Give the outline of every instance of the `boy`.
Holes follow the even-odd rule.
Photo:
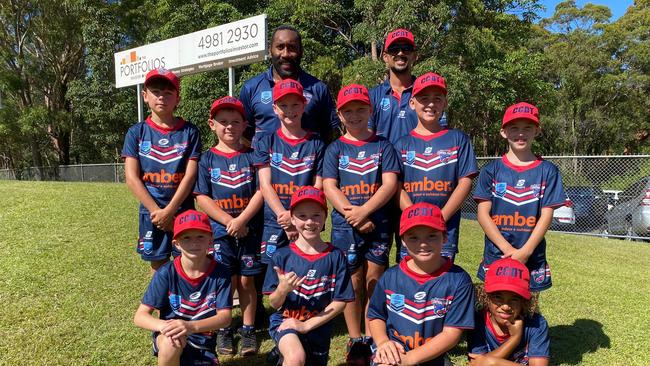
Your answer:
[[[443,365],[445,353],[459,342],[464,329],[472,329],[474,325],[474,288],[470,277],[464,270],[442,255],[443,247],[447,234],[444,220],[441,210],[436,206],[425,202],[421,202],[406,208],[401,215],[399,234],[408,253],[397,266],[389,268],[380,279],[372,296],[368,312],[371,335],[376,346],[374,362],[378,364],[423,365]]]
[[[208,123],[218,140],[218,144],[202,155],[199,165],[198,179],[194,193],[201,208],[210,216],[214,237],[213,249],[215,260],[229,269],[232,275],[232,288],[238,291],[243,323],[242,328],[237,332],[242,336],[240,355],[247,356],[257,353],[257,343],[254,326],[257,294],[254,276],[261,274],[263,269],[259,256],[262,224],[261,209],[263,202],[262,194],[257,188],[255,170],[253,164],[253,151],[242,144],[241,139],[246,126],[244,116],[244,108],[241,102],[235,98],[227,96],[216,100],[212,105]],[[233,354],[233,328],[219,330],[217,341],[217,351],[221,354]]]
[[[219,364],[215,353],[215,342],[212,331],[230,324],[232,302],[230,284],[230,275],[226,269],[217,263],[207,253],[212,243],[212,230],[207,215],[193,210],[187,210],[175,219],[173,243],[182,254],[163,266],[155,273],[151,282],[134,317],[134,323],[138,326],[152,331],[154,355],[158,356],[158,365],[174,365]],[[160,313],[158,318],[152,316],[154,309]]]
[[[270,305],[278,310],[270,316],[269,332],[279,351],[284,365],[327,365],[332,327],[331,320],[344,309],[346,302],[354,301],[354,295],[347,269],[344,254],[329,243],[323,242],[320,235],[325,223],[327,212],[327,205],[323,192],[314,187],[305,186],[292,195],[290,209],[292,223],[298,233],[298,239],[287,246],[278,249],[268,268],[264,285],[264,293],[269,295]]]
[[[377,136],[366,127],[372,111],[368,92],[365,86],[353,84],[343,87],[339,92],[337,102],[338,115],[346,130],[346,134],[328,146],[325,154],[323,180],[324,190],[335,209],[332,213],[332,244],[346,254],[349,269],[352,273],[352,282],[355,293],[355,301],[347,304],[344,313],[350,339],[347,346],[346,361],[350,364],[366,364],[370,356],[370,341],[361,334],[361,321],[375,284],[389,263],[388,259],[391,223],[385,206],[396,192],[399,169],[398,158],[393,147],[386,139]]]
[[[476,159],[468,136],[459,130],[442,128],[438,123],[447,105],[447,92],[445,80],[442,76],[429,72],[417,78],[414,84],[410,105],[418,117],[418,124],[409,134],[398,140],[394,147],[401,158],[402,178],[398,194],[401,210],[417,202],[428,202],[441,208],[442,215],[446,222],[448,240],[445,242],[442,255],[454,259],[458,249],[459,228],[461,216],[460,207],[471,190],[472,180],[477,173]],[[405,254],[402,247],[401,254]]]
[[[530,286],[530,275],[527,268],[520,262],[511,258],[504,258],[494,262],[486,275],[485,284],[477,289],[478,301],[481,311],[476,314],[476,329],[468,336],[468,346],[470,365],[475,366],[499,365],[506,366],[513,365],[545,366],[549,365],[549,343],[548,324],[542,315],[536,312],[536,303],[531,297]]]
[[[170,71],[163,69],[154,69],[146,75],[142,97],[151,110],[151,115],[143,122],[139,122],[128,129],[121,156],[125,159],[125,175],[127,185],[132,193],[141,203],[139,210],[139,236],[137,251],[143,260],[148,261],[154,271],[168,261],[170,254],[178,255],[171,243],[171,232],[175,215],[195,206],[191,193],[196,177],[198,161],[201,149],[199,130],[192,124],[172,115],[180,100],[179,92],[180,86],[178,77]]]
[[[554,209],[565,204],[565,195],[559,170],[555,165],[535,155],[532,151],[533,139],[540,134],[538,109],[534,105],[526,103],[518,103],[507,108],[502,123],[500,134],[508,142],[509,150],[501,159],[494,160],[481,170],[473,198],[478,202],[478,220],[485,233],[485,244],[483,260],[479,267],[477,275],[482,281],[491,263],[498,259],[511,257],[525,264],[530,272],[530,291],[537,292],[551,288],[551,274],[546,258],[546,243],[544,236],[551,223]]]
[[[325,146],[318,136],[302,128],[301,120],[306,102],[301,84],[293,79],[285,79],[275,84],[273,91],[273,108],[281,124],[276,132],[260,136],[255,147],[254,163],[258,168],[259,185],[264,197],[264,227],[261,246],[262,263],[268,264],[277,249],[298,238],[298,234],[291,223],[290,213],[288,209],[292,193],[304,186],[313,185],[318,188],[322,188],[322,156]]]

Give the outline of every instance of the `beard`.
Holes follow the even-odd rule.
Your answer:
[[[296,78],[301,70],[300,68],[301,56],[294,59],[282,59],[278,56],[273,56],[272,54],[271,58],[271,62],[274,69],[281,78]],[[284,69],[282,63],[286,63],[290,64],[290,69]]]

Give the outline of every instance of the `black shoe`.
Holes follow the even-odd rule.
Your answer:
[[[240,343],[240,356],[249,356],[257,354],[257,341],[255,332],[254,328],[247,330],[243,328],[239,328],[238,332],[241,338]]]
[[[346,348],[346,362],[348,365],[363,366],[369,365],[369,360],[371,355],[370,346],[364,337],[360,337],[358,338],[349,338]]]
[[[223,329],[219,329],[217,333],[217,353],[221,355],[231,355],[235,354],[234,341],[234,337],[232,328],[227,328]]]

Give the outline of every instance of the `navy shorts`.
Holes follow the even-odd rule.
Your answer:
[[[180,366],[218,366],[219,362],[215,350],[207,348],[199,348],[195,347],[188,342],[181,353]],[[153,340],[152,345],[153,351],[153,355],[157,357],[158,355],[158,350],[156,342],[156,339],[160,333],[155,331],[152,335]]]
[[[379,265],[388,266],[389,262],[390,242],[390,233],[377,227],[376,230],[369,233],[362,234],[350,227],[349,228],[333,227],[331,234],[331,241],[333,245],[344,252],[347,260],[348,268],[353,272],[362,266],[364,257],[367,260]]]
[[[277,223],[265,222],[263,230],[260,248],[261,258],[261,262],[267,266],[271,262],[271,258],[278,248],[283,247],[289,244],[289,241],[285,232]]]
[[[551,272],[548,263],[545,259],[533,260],[529,259],[526,265],[530,273],[530,292],[539,292],[547,289],[552,286]],[[484,258],[479,266],[477,273],[477,277],[482,281],[485,281],[485,276],[489,268],[490,264],[498,259],[490,259]]]
[[[296,334],[298,337],[304,349],[306,357],[305,365],[320,366],[326,366],[328,363],[330,343],[330,337],[324,337],[323,332],[313,331],[306,334],[302,334],[293,329],[289,329],[281,331],[277,331],[277,329],[283,321],[283,318],[281,314],[276,312],[272,314],[270,318],[269,333],[277,346],[281,338],[288,334]]]
[[[137,251],[145,261],[157,261],[167,259],[172,255],[177,257],[181,253],[172,245],[173,234],[172,232],[168,232],[158,229],[151,221],[149,212],[139,212],[139,237],[137,245]]]
[[[247,236],[240,239],[236,239],[231,236],[226,236],[215,239],[213,245],[213,255],[216,261],[227,267],[233,275],[250,276],[254,276],[263,273],[264,269],[260,257],[260,234],[258,229],[251,228]]]

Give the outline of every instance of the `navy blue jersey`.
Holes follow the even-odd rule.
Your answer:
[[[273,110],[272,88],[275,84],[271,66],[268,70],[248,80],[244,83],[240,92],[239,100],[243,103],[248,124],[256,133],[260,132],[273,133],[280,127],[280,122]],[[302,119],[302,129],[313,131],[325,136],[331,131],[338,127],[340,123],[335,110],[332,97],[326,84],[302,70],[297,79],[303,87],[303,94],[307,101]]]
[[[413,203],[427,202],[443,208],[456,187],[460,178],[467,177],[473,177],[478,171],[475,155],[468,136],[459,130],[449,129],[427,136],[419,135],[414,131],[403,137],[395,144],[395,148],[400,157],[400,161],[402,173],[401,179],[404,188]],[[446,223],[449,238],[443,247],[444,253],[458,253],[458,241],[461,212],[459,209]]]
[[[164,320],[177,319],[192,321],[205,319],[216,315],[218,310],[232,308],[230,273],[215,261],[211,260],[210,268],[199,278],[189,278],[182,268],[180,256],[162,266],[154,275],[142,299],[141,303],[161,312],[159,318]],[[216,340],[211,332],[191,334],[188,338],[188,342],[198,348],[214,349]]]
[[[528,365],[529,358],[550,358],[550,341],[548,325],[544,317],[538,313],[532,316],[524,319],[524,331],[522,339],[517,347],[510,356],[508,360],[519,364]],[[508,340],[509,335],[499,336],[496,332],[492,323],[490,320],[488,311],[476,313],[476,326],[468,337],[468,353],[483,354],[491,352],[495,350]]]
[[[407,262],[412,258],[406,257],[399,264],[388,269],[379,280],[370,300],[367,317],[371,320],[378,319],[385,321],[387,334],[390,339],[402,345],[406,351],[412,350],[428,342],[446,327],[473,329],[475,325],[474,312],[475,296],[474,289],[470,276],[460,267],[454,264],[449,260],[435,273],[424,275],[416,273],[408,267]],[[420,365],[443,365],[444,361],[442,356]]]
[[[304,186],[313,185],[317,176],[322,175],[323,156],[325,148],[324,144],[316,134],[310,133],[300,139],[290,139],[283,134],[280,128],[274,133],[261,135],[256,143],[254,157],[254,164],[259,167],[269,165],[271,170],[271,183],[285,209],[289,209],[291,196],[296,191]],[[264,221],[276,223],[277,219],[275,214],[265,201],[264,210]]]
[[[293,242],[289,245],[278,249],[273,256],[271,262],[268,266],[263,287],[263,294],[271,294],[277,288],[279,281],[276,273],[273,267],[279,267],[282,273],[293,272],[300,277],[306,276],[305,280],[300,287],[288,294],[283,304],[277,311],[284,318],[294,318],[304,321],[320,313],[333,301],[340,301],[349,302],[354,300],[354,293],[347,268],[347,264],[344,253],[330,245],[323,253],[315,254],[306,254]],[[325,338],[331,333],[331,322],[319,328]]]
[[[196,126],[189,122],[179,119],[175,128],[171,129],[165,129],[157,125],[148,117],[145,122],[140,122],[130,127],[126,135],[122,152],[123,158],[129,157],[137,159],[140,165],[140,178],[149,193],[159,207],[166,207],[175,193],[185,173],[188,160],[199,160],[201,148],[200,134]],[[193,207],[193,197],[189,194],[181,207]],[[141,211],[147,211],[141,204]]]
[[[214,147],[202,155],[199,165],[198,177],[195,187],[194,194],[201,194],[206,195],[213,199],[220,208],[233,217],[239,216],[248,205],[250,200],[257,191],[257,182],[253,160],[253,149],[245,149],[239,152],[225,153]],[[227,232],[222,224],[210,218],[215,238],[226,236]],[[249,221],[249,226],[256,225],[261,229],[261,211],[254,218]]]
[[[392,145],[385,138],[374,135],[366,141],[355,141],[342,137],[335,141],[327,147],[323,164],[323,179],[331,178],[337,180],[339,188],[353,206],[361,206],[370,199],[382,184],[382,174],[390,172],[399,173],[399,164],[397,155]],[[332,224],[336,227],[350,227],[343,215],[334,209],[332,213]],[[372,214],[372,218],[380,218],[384,216],[383,208]],[[380,221],[375,223],[379,225]]]
[[[402,137],[410,133],[418,124],[418,118],[416,112],[410,108],[409,103],[412,91],[412,86],[404,90],[401,95],[394,93],[388,79],[384,82],[369,90],[369,94],[373,111],[372,115],[369,121],[368,127],[378,135],[387,138],[393,145]]]
[[[516,166],[510,163],[505,155],[500,159],[493,160],[482,169],[477,182],[473,198],[478,201],[488,200],[492,202],[491,213],[492,219],[505,239],[515,248],[521,248],[531,235],[544,207],[558,207],[564,205],[566,197],[558,169],[554,164],[540,158],[527,166]],[[504,255],[499,248],[485,235],[484,257],[488,264]],[[545,260],[546,244],[544,238],[530,256],[528,260],[536,262]]]

